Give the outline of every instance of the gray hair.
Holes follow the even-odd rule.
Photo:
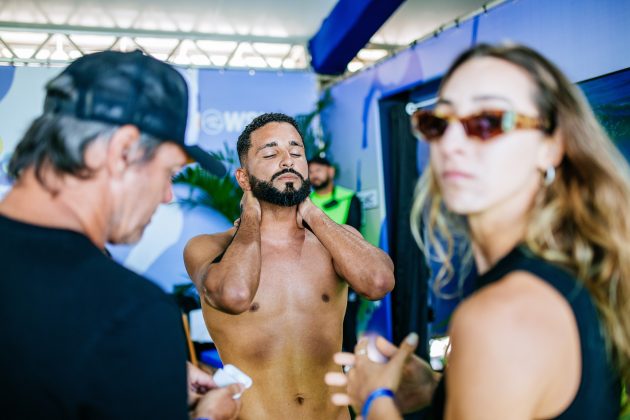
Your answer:
[[[15,179],[19,179],[24,169],[34,167],[37,180],[46,187],[42,174],[43,167],[50,168],[59,174],[69,174],[85,180],[92,175],[91,169],[87,167],[84,158],[85,151],[89,145],[98,140],[108,141],[120,126],[91,120],[81,120],[71,116],[46,113],[33,122],[16,148],[9,163],[9,175]],[[142,133],[139,145],[143,151],[142,161],[150,160],[153,156],[157,147],[163,143],[152,136]]]

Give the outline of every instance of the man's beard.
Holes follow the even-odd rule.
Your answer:
[[[317,184],[312,182],[311,183],[312,187],[317,191],[319,191],[326,188],[330,185],[331,181],[331,179],[332,178],[328,177],[326,179]]]
[[[301,174],[292,169],[286,169],[274,174],[270,181],[261,180],[252,175],[248,176],[253,195],[258,199],[272,204],[284,207],[290,207],[298,205],[306,199],[310,193],[310,185],[309,181],[304,179]],[[272,183],[274,179],[287,173],[293,173],[301,179],[301,187],[296,190],[292,182],[287,182],[284,191],[279,190],[278,188],[274,187]]]

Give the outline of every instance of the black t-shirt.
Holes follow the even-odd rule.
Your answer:
[[[587,289],[568,271],[537,256],[523,245],[513,250],[486,273],[477,279],[477,289],[493,283],[515,271],[525,271],[534,274],[555,288],[568,302],[575,317],[580,338],[581,356],[581,379],[577,393],[571,404],[555,419],[592,420],[617,420],[620,410],[621,386],[619,374],[614,371],[607,354],[603,326],[600,322],[597,310]],[[431,419],[442,419],[446,395],[445,381],[448,375],[444,375],[435,392],[431,406]]]
[[[154,284],[110,260],[82,234],[66,230],[45,228],[19,222],[0,216],[0,412],[3,419],[187,419],[186,350],[180,314],[173,300]]]

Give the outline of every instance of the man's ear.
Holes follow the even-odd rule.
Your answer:
[[[107,167],[110,173],[117,177],[122,175],[125,171],[132,159],[131,153],[135,147],[134,147],[140,140],[140,132],[137,127],[130,125],[124,125],[116,130],[112,136],[108,144],[107,155]]]
[[[336,175],[336,170],[334,166],[330,166],[329,169],[329,177],[332,179],[334,179]]]
[[[249,177],[247,173],[246,169],[245,169],[241,167],[236,170],[235,175],[237,181],[239,185],[243,191],[251,191],[251,186],[249,181]]]

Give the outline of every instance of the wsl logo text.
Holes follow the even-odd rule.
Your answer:
[[[256,117],[262,114],[264,112],[252,111],[222,111],[215,109],[206,109],[201,116],[201,127],[203,132],[208,135],[213,136],[223,133],[240,133],[248,123],[252,121]]]

